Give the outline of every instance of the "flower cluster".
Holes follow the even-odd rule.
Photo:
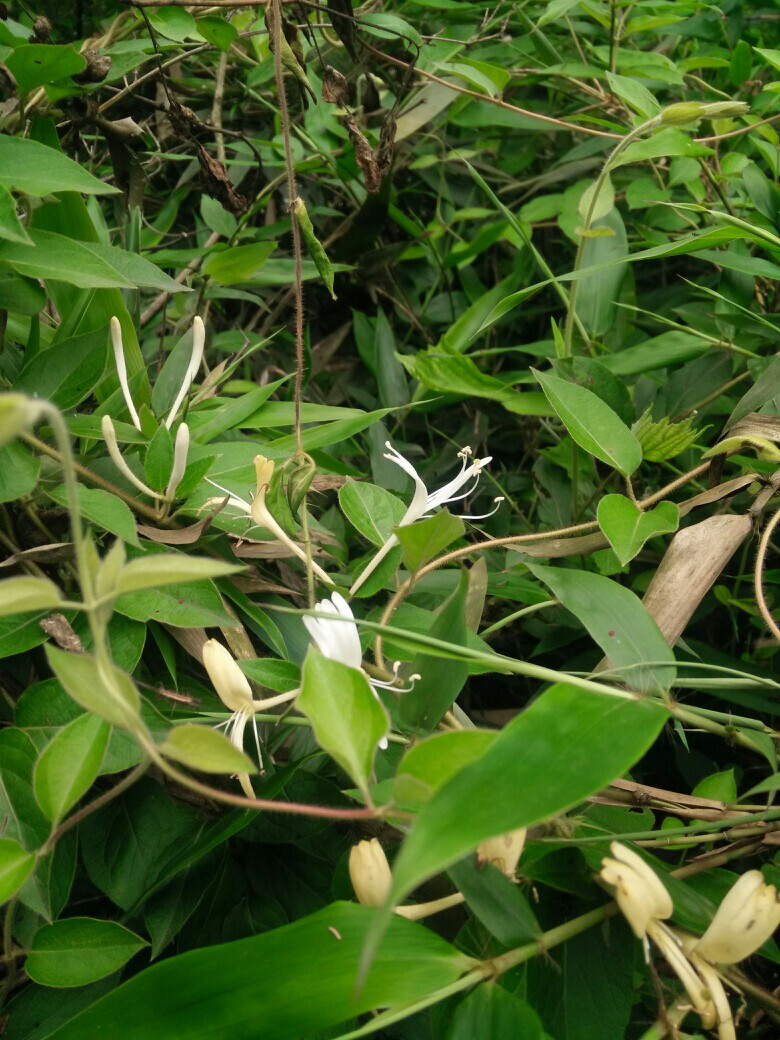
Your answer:
[[[169,480],[165,492],[161,495],[139,479],[125,461],[119,449],[115,429],[111,416],[107,414],[102,417],[101,428],[111,459],[119,470],[138,490],[152,498],[172,502],[176,491],[184,475],[189,450],[190,436],[188,425],[184,422],[180,424],[175,438],[173,463]],[[192,347],[190,360],[174,401],[164,421],[165,428],[170,429],[201,364],[205,341],[205,329],[201,318],[196,316],[193,320],[192,335]],[[117,317],[111,317],[110,330],[117,374],[124,399],[134,426],[141,431],[141,421],[130,392],[123,346],[121,326]]]
[[[704,1029],[718,1029],[719,1040],[736,1040],[734,1021],[718,966],[734,964],[755,952],[773,933],[780,923],[780,903],[774,886],[766,884],[760,871],[750,870],[737,880],[719,906],[709,926],[701,938],[667,926],[664,922],[673,912],[672,899],[658,876],[644,859],[625,845],[613,841],[611,848],[612,856],[602,860],[601,879],[614,889],[615,900],[634,933],[643,943],[649,958],[649,939],[654,943],[682,982],[692,1006],[699,1016]]]

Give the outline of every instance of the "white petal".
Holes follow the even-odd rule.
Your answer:
[[[252,707],[252,693],[248,680],[228,650],[214,638],[204,643],[202,653],[204,666],[217,693],[225,705],[234,713]]]
[[[393,462],[405,471],[413,480],[415,484],[415,489],[412,501],[407,509],[398,526],[405,526],[414,522],[422,516],[427,509],[428,492],[426,487],[413,465],[394,448],[389,441],[385,443],[390,453],[383,454],[385,458]]]
[[[196,316],[193,321],[192,336],[193,341],[190,361],[173,404],[165,421],[166,428],[170,428],[189,388],[198,371],[203,353],[205,338],[205,330],[202,320]]]
[[[165,494],[167,499],[172,500],[175,493],[185,473],[190,440],[189,429],[187,423],[181,423],[176,435],[172,470]]]
[[[118,377],[123,395],[133,423],[137,429],[141,430],[141,423],[130,393],[122,337],[121,324],[115,316],[110,321],[110,332]]]

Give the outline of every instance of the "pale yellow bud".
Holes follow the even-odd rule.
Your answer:
[[[0,397],[0,446],[11,441],[34,424],[40,415],[41,407],[35,400],[20,393],[3,393]]]
[[[735,964],[755,952],[773,933],[780,923],[780,905],[775,887],[765,883],[759,870],[749,870],[736,881],[719,906],[707,930],[694,948],[695,955],[713,964]]]
[[[524,847],[526,836],[526,828],[521,828],[505,834],[482,842],[477,848],[477,858],[480,865],[490,863],[508,877],[514,879],[516,868]]]
[[[391,870],[382,846],[377,839],[362,840],[351,849],[349,859],[349,873],[353,889],[358,900],[363,906],[379,907],[385,904],[389,895],[392,881]]]
[[[610,847],[614,858],[606,858],[602,860],[601,878],[615,889],[615,899],[635,935],[641,939],[645,938],[650,922],[670,917],[673,911],[672,900],[663,884],[650,866],[634,851],[618,842],[613,842]]]
[[[202,648],[203,664],[216,691],[222,701],[230,711],[252,710],[253,704],[251,689],[248,680],[226,648],[214,638],[204,643]]]

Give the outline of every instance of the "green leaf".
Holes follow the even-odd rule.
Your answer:
[[[654,741],[667,717],[666,709],[655,703],[593,693],[562,683],[551,687],[495,736],[486,753],[447,782],[422,809],[395,863],[392,901],[397,904],[424,879],[450,866],[486,839],[548,819],[573,806],[628,770]]]
[[[173,728],[165,741],[159,748],[162,754],[179,762],[190,768],[210,773],[232,774],[237,773],[256,773],[257,769],[246,755],[235,747],[225,735],[209,727],[196,724],[183,724]]]
[[[95,715],[86,714],[78,717],[60,730],[46,747],[39,758],[34,771],[33,782],[36,799],[47,818],[55,823],[88,791],[98,774],[107,747],[110,730],[105,721]]]
[[[626,670],[623,680],[630,689],[657,694],[668,690],[675,678],[674,655],[653,619],[637,596],[629,589],[608,578],[593,573],[565,568],[555,568],[528,563],[531,572],[546,584],[565,607],[573,613],[609,658],[614,668]]]
[[[87,244],[61,235],[30,228],[29,233],[34,243],[30,245],[6,241],[0,242],[0,263],[6,264],[21,274],[34,278],[51,279],[85,289],[108,288],[133,288],[133,283],[110,264],[90,250]]]
[[[540,927],[526,897],[516,884],[491,864],[480,864],[476,856],[469,856],[449,869],[448,874],[455,885],[463,894],[469,907],[482,924],[506,947],[518,946],[537,939],[541,931]]]
[[[212,582],[202,580],[197,582],[167,583],[164,588],[149,588],[148,584],[139,590],[122,594],[115,603],[115,611],[140,621],[154,620],[164,624],[185,628],[217,626],[235,627],[237,621],[226,612],[219,593]]]
[[[36,863],[36,857],[34,853],[26,852],[18,842],[9,838],[0,838],[0,904],[7,902],[20,889],[31,873]]]
[[[650,137],[632,143],[613,161],[612,166],[616,167],[631,163],[665,157],[680,156],[700,157],[712,154],[712,149],[695,142],[681,130],[673,127],[664,127]]]
[[[294,217],[297,222],[303,242],[323,281],[333,300],[337,299],[334,289],[334,269],[325,249],[317,236],[303,200],[299,197],[295,201],[292,207]]]
[[[362,16],[360,22],[360,29],[370,34],[381,39],[396,41],[403,40],[410,42],[417,47],[422,47],[423,43],[422,38],[416,29],[406,21],[396,15],[387,13],[372,13]]]
[[[129,507],[121,500],[109,492],[99,489],[89,488],[79,483],[78,492],[81,511],[84,518],[98,527],[115,535],[127,543],[134,545],[138,545],[135,521]],[[67,506],[67,495],[63,484],[47,492],[52,499],[62,505]]]
[[[594,201],[595,192],[599,181],[595,178],[582,194],[579,204],[579,211],[580,219],[584,222],[589,219],[589,227],[604,218],[612,209],[614,205],[614,189],[608,173],[601,184],[598,196]]]
[[[339,490],[339,504],[346,517],[365,538],[377,547],[382,546],[392,534],[393,530],[405,514],[406,509],[402,501],[392,494],[379,486],[362,481],[347,480]]]
[[[264,264],[277,247],[276,241],[266,241],[239,246],[232,246],[224,250],[215,250],[209,254],[202,268],[203,274],[212,279],[217,284],[227,286],[249,281]]]
[[[623,566],[635,557],[649,538],[675,531],[679,523],[679,510],[676,504],[671,502],[661,502],[653,509],[646,511],[640,510],[637,505],[626,497],[618,494],[610,494],[601,499],[598,506],[598,523]]]
[[[79,164],[55,149],[31,139],[7,135],[0,136],[0,183],[7,188],[23,192],[28,195],[40,197],[58,191],[70,191],[93,195],[104,194],[120,194],[119,189],[105,183],[92,175]]]
[[[731,805],[737,801],[737,789],[734,767],[709,775],[697,784],[692,793],[696,797],[719,800]]]
[[[660,106],[656,98],[644,85],[635,78],[629,77],[607,72],[606,77],[611,90],[615,94],[637,113],[647,119],[657,114],[660,110]]]
[[[140,696],[130,676],[111,665],[101,668],[95,658],[85,654],[69,653],[47,644],[46,653],[50,667],[67,692],[77,704],[108,722],[124,729],[137,727],[140,708]]]
[[[0,818],[3,822],[3,837],[19,841],[23,848],[29,851],[39,848],[49,836],[50,826],[37,805],[32,787],[33,771],[37,755],[35,747],[26,733],[19,729],[10,727],[0,731]]]
[[[409,571],[415,574],[428,562],[454,541],[463,535],[465,527],[462,519],[449,513],[448,509],[443,509],[433,516],[420,520],[413,524],[396,528],[395,532],[403,549],[403,559]]]
[[[193,38],[197,38],[196,22],[193,16],[183,8],[177,7],[164,7],[149,12],[149,19],[156,31],[168,39],[180,42]]]
[[[129,561],[121,570],[118,581],[118,590],[120,594],[152,587],[211,579],[237,573],[245,568],[241,566],[215,559],[185,556],[184,554],[164,553],[155,553]]]
[[[483,755],[494,739],[495,734],[485,730],[470,729],[443,733],[437,733],[412,745],[399,765],[394,786],[394,795],[399,804],[427,801],[434,793],[457,773]]]
[[[380,401],[384,406],[398,407],[408,404],[411,399],[404,369],[396,353],[396,343],[392,327],[383,309],[380,307],[377,312],[373,341],[374,345],[377,383]]]
[[[24,244],[31,244],[31,240],[20,220],[16,210],[16,205],[8,189],[0,182],[0,238]]]
[[[545,9],[537,21],[537,28],[541,28],[567,15],[571,10],[579,5],[580,0],[546,0]]]
[[[209,229],[227,238],[232,237],[238,226],[237,218],[222,206],[219,201],[204,194],[201,198],[200,210],[202,219]],[[235,32],[234,27],[230,27]]]
[[[520,997],[493,983],[483,983],[458,1005],[454,1012],[446,1040],[473,1040],[478,1037],[488,1037],[492,1040],[545,1040],[541,1022],[533,1008]]]
[[[205,15],[196,20],[197,30],[204,39],[224,52],[228,52],[232,43],[238,36],[238,31],[234,25],[217,15]]]
[[[33,610],[41,610],[55,607],[60,603],[62,598],[60,590],[50,579],[41,577],[24,576],[0,580],[0,616],[12,615]]]
[[[367,793],[376,749],[379,742],[388,732],[387,713],[375,695],[362,671],[323,656],[314,647],[310,647],[303,666],[301,692],[296,701],[296,707],[310,720],[317,743],[342,767],[363,792]]]
[[[17,82],[20,95],[25,95],[35,88],[61,80],[83,70],[86,65],[86,60],[73,45],[58,45],[34,43],[16,45],[12,52],[4,61]]]
[[[130,930],[115,922],[83,917],[72,917],[41,927],[35,934],[25,965],[27,973],[33,981],[45,986],[60,987],[73,987],[86,985],[115,972],[148,943]]]
[[[119,1022],[123,1040],[219,1040],[257,1040],[259,1027],[263,1040],[302,1040],[373,1009],[405,1005],[453,982],[475,963],[428,929],[396,917],[390,925],[382,947],[360,988],[355,987],[365,937],[376,918],[376,911],[349,903],[335,903],[294,923],[246,939],[204,948],[159,962],[139,974],[51,1034],[51,1040],[94,1040],[115,1033]]]
[[[415,657],[409,669],[411,673],[419,675],[412,689],[401,696],[398,709],[399,726],[407,733],[417,735],[421,732],[428,733],[436,726],[460,693],[468,675],[468,666],[464,661],[421,653]],[[457,645],[466,644],[465,604],[468,591],[468,579],[466,574],[462,574],[457,591],[444,606],[427,634],[432,638],[445,639]]]
[[[167,485],[170,478],[173,464],[174,451],[173,438],[165,423],[160,423],[148,446],[144,459],[144,475],[147,483],[154,491],[163,492]]]
[[[743,396],[734,408],[724,427],[724,433],[750,413],[756,411],[773,398],[780,396],[780,356],[776,356],[771,361],[754,384]]]
[[[420,351],[413,355],[399,355],[399,359],[410,374],[425,386],[439,393],[455,393],[463,396],[485,398],[497,401],[516,414],[539,415],[549,415],[549,409],[542,395],[532,391],[518,392],[495,377],[482,372],[470,358],[458,355],[442,356],[436,347],[429,352]]]
[[[36,395],[41,398],[49,400],[63,410],[74,408],[91,393],[105,372],[108,356],[108,329],[105,327],[71,337],[34,356],[23,368],[14,385],[14,389]]]
[[[589,390],[550,374],[542,373],[532,369],[546,396],[576,443],[586,451],[616,469],[626,477],[630,476],[640,465],[642,458],[641,446],[628,428],[607,404]]]
[[[13,442],[0,449],[0,502],[6,502],[13,501],[31,493],[36,487],[40,471],[40,461],[25,445],[18,442]]]

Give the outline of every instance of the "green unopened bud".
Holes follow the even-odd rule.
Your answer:
[[[700,102],[684,102],[672,104],[661,111],[660,120],[663,125],[682,126],[702,118],[711,119],[731,118],[744,114],[749,110],[749,106],[744,102],[725,101],[708,103]]]
[[[298,196],[292,205],[293,213],[298,225],[300,232],[310,256],[314,263],[331,296],[335,301],[336,297],[334,291],[334,273],[331,263],[323,246],[317,237],[312,223],[303,200]]]
[[[32,426],[40,415],[41,407],[35,400],[19,393],[5,393],[0,396],[0,446],[12,441],[20,434]]]
[[[307,455],[292,457],[284,466],[288,502],[293,516],[297,516],[300,507],[316,474],[316,465],[311,457]]]

